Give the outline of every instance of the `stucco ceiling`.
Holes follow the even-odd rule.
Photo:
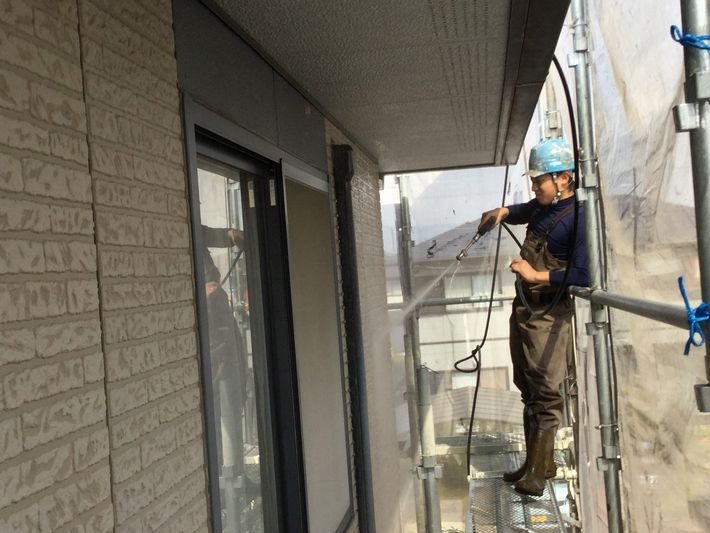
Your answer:
[[[244,37],[322,111],[379,161],[381,172],[391,172],[502,164],[516,160],[548,68],[569,2],[562,0],[350,0],[211,0],[212,4],[238,28]]]

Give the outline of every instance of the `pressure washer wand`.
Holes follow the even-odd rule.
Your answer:
[[[496,222],[496,217],[490,216],[483,226],[479,227],[478,231],[476,233],[470,241],[459,253],[456,257],[456,260],[460,261],[467,256],[469,250],[482,236],[488,232],[495,226]]]

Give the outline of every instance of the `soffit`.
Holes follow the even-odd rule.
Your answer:
[[[283,75],[354,140],[377,160],[382,172],[392,172],[502,164],[516,159],[545,76],[567,6],[566,1],[552,0],[523,1],[437,0],[364,0],[346,2],[330,0],[210,0],[211,4]]]

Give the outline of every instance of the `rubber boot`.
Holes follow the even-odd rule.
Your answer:
[[[544,490],[547,470],[551,450],[553,449],[555,433],[553,429],[535,431],[532,440],[532,448],[529,454],[527,462],[528,467],[523,478],[515,484],[515,491],[519,493],[534,496],[542,496]]]
[[[536,429],[536,425],[531,416],[524,413],[524,431],[526,446],[526,459],[522,465],[517,470],[503,473],[503,479],[505,482],[514,483],[522,479],[527,469],[527,459],[530,455],[532,445],[531,438]],[[554,459],[554,445],[550,450],[545,472],[546,479],[548,479],[556,477],[557,469]]]
[[[529,414],[525,411],[523,415],[524,429],[524,434],[526,446],[526,459],[520,467],[516,470],[503,473],[503,480],[506,482],[513,483],[519,481],[525,474],[527,467],[527,459],[530,455],[533,426],[534,424]]]

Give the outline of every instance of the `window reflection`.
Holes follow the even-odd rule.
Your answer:
[[[198,161],[198,177],[200,204],[201,232],[203,249],[196,252],[202,254],[205,284],[207,331],[201,332],[209,338],[209,364],[211,371],[214,411],[213,427],[216,434],[218,471],[210,474],[219,476],[219,491],[222,531],[226,533],[260,533],[264,531],[258,433],[251,342],[252,320],[249,309],[248,275],[246,258],[242,192],[247,180],[254,177],[245,172],[202,157]]]

